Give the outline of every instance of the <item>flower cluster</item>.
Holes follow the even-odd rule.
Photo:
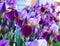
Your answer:
[[[44,4],[46,5],[40,5],[42,6],[38,5],[38,4],[32,7],[26,6],[23,10],[22,12],[18,12],[14,7],[10,7],[7,9],[6,10],[6,5],[5,4],[7,3],[3,3],[3,6],[1,7],[0,14],[1,15],[0,20],[0,25],[2,26],[0,30],[1,30],[0,33],[4,34],[9,31],[6,30],[10,30],[13,29],[14,31],[12,32],[16,32],[17,31],[15,27],[16,27],[17,24],[19,27],[20,29],[21,27],[20,34],[21,32],[24,38],[29,38],[28,42],[31,41],[33,41],[29,44],[26,45],[29,46],[29,45],[32,46],[41,46],[40,42],[42,40],[41,44],[42,43],[43,43],[44,40],[46,43],[47,44],[48,41],[48,44],[55,43],[58,41],[59,43],[60,41],[60,36],[59,31],[60,27],[59,23],[60,25],[60,17],[59,19],[60,15],[60,11],[56,12],[56,8],[57,4],[56,6],[52,4],[49,5],[49,3]],[[40,39],[38,40],[33,40],[35,39]],[[42,45],[42,46],[45,46],[45,45]],[[35,44],[37,45],[34,45]]]

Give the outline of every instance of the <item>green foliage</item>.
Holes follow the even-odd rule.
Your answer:
[[[57,43],[51,45],[54,46],[60,46],[60,42],[57,41]]]

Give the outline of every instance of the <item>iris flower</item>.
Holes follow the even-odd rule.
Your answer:
[[[0,46],[9,46],[9,41],[7,40],[0,40]]]
[[[6,18],[11,22],[13,22],[14,18],[14,16],[13,12],[10,12],[6,13]]]
[[[59,26],[57,24],[53,23],[50,28],[51,31],[52,29],[53,33],[55,33],[53,32],[58,33]]]
[[[38,39],[40,40],[35,39],[35,40],[31,42],[28,42],[27,41],[26,46],[47,46],[47,41],[44,39]]]
[[[14,10],[14,17],[18,17],[18,13],[17,10]]]
[[[47,43],[49,41],[50,35],[48,32],[44,32],[42,36],[45,40],[46,38]]]

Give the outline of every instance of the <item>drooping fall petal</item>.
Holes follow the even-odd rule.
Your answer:
[[[24,25],[21,29],[21,31],[24,37],[26,37],[31,36],[33,31],[31,26],[27,25]]]
[[[21,27],[22,27],[23,21],[24,20],[17,20],[16,24]]]
[[[43,33],[42,37],[45,39],[47,40],[45,41],[49,41],[50,35],[48,32],[44,32],[46,33]]]
[[[7,40],[0,40],[0,46],[9,46],[9,41]]]
[[[57,41],[60,42],[60,34],[56,36]]]

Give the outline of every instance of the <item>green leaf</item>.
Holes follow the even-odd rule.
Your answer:
[[[52,45],[53,46],[60,46],[60,42],[57,41],[57,43]]]

